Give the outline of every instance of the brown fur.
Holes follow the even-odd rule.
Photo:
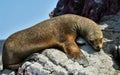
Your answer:
[[[79,58],[81,53],[81,51],[75,42],[76,37],[80,35],[81,36],[87,40],[95,49],[100,50],[102,47],[102,40],[103,36],[101,31],[97,25],[96,23],[89,19],[75,15],[68,14],[61,16],[52,18],[48,20],[42,22],[34,26],[24,30],[18,32],[10,36],[6,41],[4,45],[2,60],[3,62],[3,66],[4,68],[17,69],[20,65],[24,59],[33,53],[40,51],[47,48],[54,47],[59,47],[63,49],[65,53],[69,54],[74,57],[77,58]]]

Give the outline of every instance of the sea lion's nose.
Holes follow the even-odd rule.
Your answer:
[[[101,50],[103,48],[99,46],[95,47],[98,49],[96,50]]]
[[[101,47],[97,46],[97,50],[98,49]]]

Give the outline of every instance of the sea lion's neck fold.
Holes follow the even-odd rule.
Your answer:
[[[88,34],[88,30],[87,32],[86,27],[80,26],[83,24],[78,23],[80,24],[75,24],[74,27],[76,31],[77,34],[83,37],[84,37]]]

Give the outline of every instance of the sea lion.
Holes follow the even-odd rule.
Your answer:
[[[78,36],[80,36],[84,38],[90,43],[93,48],[99,51],[102,47],[103,41],[102,42],[103,36],[102,31],[101,31],[96,23],[91,20],[87,18],[75,15],[69,14],[65,14],[67,15],[64,15],[56,17],[49,19],[37,24],[36,25],[21,31],[15,33],[9,37],[8,38],[5,42],[4,45],[2,57],[3,65],[4,70],[6,68],[13,69],[17,69],[25,58],[34,53],[42,50],[48,48],[54,47],[58,47],[62,49],[63,49],[64,52],[71,55],[72,56],[76,58],[79,58],[81,53],[81,51],[79,47],[78,46],[75,41]]]

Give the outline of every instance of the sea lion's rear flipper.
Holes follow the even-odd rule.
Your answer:
[[[18,70],[18,68],[19,68],[21,64],[14,64],[5,66],[3,64],[3,69],[7,69]]]

